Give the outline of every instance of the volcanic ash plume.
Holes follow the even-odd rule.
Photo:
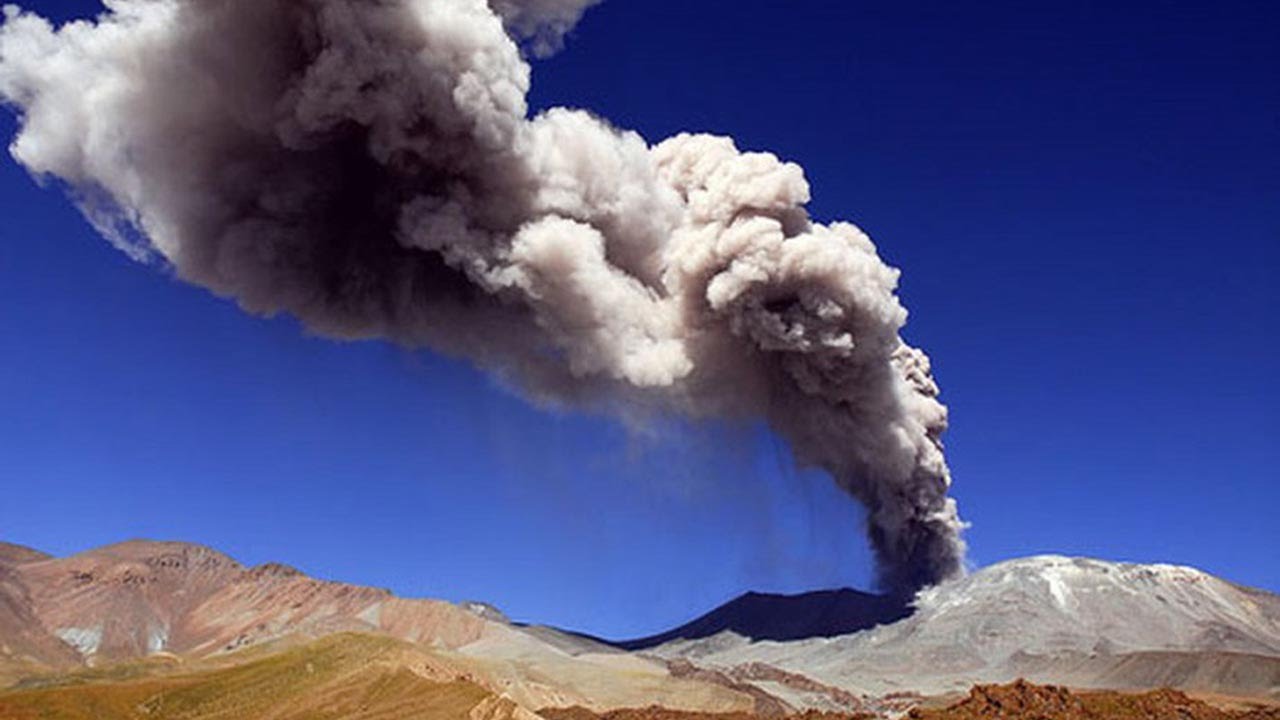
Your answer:
[[[109,0],[102,18],[58,27],[9,5],[0,32],[0,94],[18,111],[22,125],[11,154],[37,176],[64,180],[88,217],[117,246],[259,314],[290,313],[318,333],[342,339],[379,338],[468,358],[538,401],[623,415],[678,413],[697,419],[763,417],[790,442],[800,463],[821,467],[868,509],[868,532],[886,589],[904,593],[961,572],[964,547],[939,438],[947,422],[925,355],[899,338],[907,314],[894,295],[899,272],[883,263],[869,238],[851,223],[817,224],[804,211],[810,192],[801,168],[769,154],[741,152],[727,137],[680,135],[654,146],[585,112],[556,108],[530,119],[525,101],[531,74],[518,42],[536,54],[551,51],[592,0],[243,0]]]

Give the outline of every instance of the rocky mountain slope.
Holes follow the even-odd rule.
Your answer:
[[[1086,687],[1156,687],[1161,685],[1280,696],[1280,595],[1237,586],[1191,568],[1166,565],[1140,565],[1050,556],[1009,561],[980,570],[969,577],[927,590],[917,597],[915,613],[904,620],[850,635],[793,642],[754,642],[728,632],[697,640],[675,640],[648,651],[656,655],[693,661],[704,667],[726,670],[760,664],[797,673],[834,687],[858,687],[875,694],[907,690],[929,694],[964,690],[976,683],[1007,682],[1022,676]]]
[[[664,661],[640,657],[547,628],[517,628],[487,606],[396,598],[387,591],[313,579],[287,566],[271,564],[247,568],[223,554],[198,545],[134,541],[105,547],[65,558],[50,558],[0,566],[11,580],[12,622],[0,627],[5,653],[0,658],[0,681],[21,678],[39,670],[64,671],[81,667],[103,667],[148,657],[170,657],[197,662],[272,644],[299,643],[340,633],[373,633],[430,649],[465,675],[527,707],[582,705],[594,708],[622,707],[656,701],[677,708],[724,710],[754,709],[756,699],[743,692],[671,673]]]
[[[27,547],[5,542],[0,542],[0,565],[16,565],[43,560],[51,559],[50,555]]]
[[[18,574],[18,565],[48,559],[47,556],[19,546],[0,544],[0,685],[5,680],[6,674],[28,670],[44,665],[65,666],[78,662],[79,658],[74,649],[50,633],[35,615],[27,587]]]
[[[436,693],[436,685],[470,684],[493,712],[549,713],[554,708],[577,708],[590,715],[660,705],[665,712],[781,715],[813,710],[851,716],[905,712],[928,698],[966,692],[976,683],[1007,683],[1018,677],[1085,688],[1147,689],[1165,686],[1280,703],[1280,596],[1237,586],[1189,568],[1044,557],[1005,562],[923,593],[910,608],[852,590],[790,596],[748,594],[666,634],[615,645],[551,628],[513,624],[492,606],[397,598],[386,591],[317,580],[280,564],[247,567],[209,548],[179,543],[129,542],[57,559],[15,546],[0,546],[0,686],[19,687],[0,696],[10,702],[76,702],[85,696],[56,690],[68,676],[87,686],[139,682],[170,706],[189,689],[182,677],[215,683],[213,673],[299,652],[377,653],[372,663],[390,674],[351,676],[351,667],[325,682],[410,688],[413,696]]]

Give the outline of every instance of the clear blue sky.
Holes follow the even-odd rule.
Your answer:
[[[1280,42],[1280,4],[1272,2],[926,2],[766,1],[610,0],[590,13],[562,55],[535,65],[534,103],[585,106],[654,140],[680,130],[713,130],[803,164],[814,187],[817,217],[852,219],[873,234],[886,258],[903,268],[910,340],[931,352],[954,423],[947,442],[975,565],[1041,552],[1192,564],[1244,583],[1280,590],[1280,378]],[[538,413],[463,365],[376,344],[340,344],[308,337],[290,319],[263,320],[125,258],[99,239],[56,189],[40,189],[7,157],[0,173],[0,537],[61,554],[135,536],[207,542],[249,563],[283,560],[316,575],[390,588],[404,595],[488,599],[515,616],[621,637],[664,629],[746,589],[791,591],[838,585],[867,586],[871,575],[856,508],[819,476],[790,471],[783,448],[758,428],[673,428],[665,438],[637,439],[600,420]],[[30,0],[28,7],[62,19],[93,13],[91,1]],[[0,133],[11,138],[14,119],[4,113]]]

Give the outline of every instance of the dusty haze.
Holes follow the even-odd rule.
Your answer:
[[[695,418],[763,418],[790,443],[799,462],[823,468],[869,511],[867,531],[885,589],[903,594],[961,572],[964,546],[940,439],[947,421],[926,356],[899,337],[907,315],[895,294],[899,272],[882,262],[869,238],[851,223],[814,223],[805,210],[810,191],[801,168],[766,153],[744,153],[725,137],[684,134],[653,145],[584,111],[557,108],[529,118],[526,97],[531,74],[520,45],[535,55],[552,52],[592,1],[576,0],[109,0],[106,15],[60,28],[8,5],[0,35],[0,93],[22,118],[12,155],[39,177],[59,177],[103,235],[137,259],[162,266],[256,314],[290,313],[319,334],[342,339],[379,338],[467,358],[542,403],[635,417],[673,413]]]

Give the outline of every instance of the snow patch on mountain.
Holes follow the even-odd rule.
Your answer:
[[[103,627],[101,625],[91,628],[84,628],[70,627],[57,629],[55,633],[59,638],[76,649],[82,656],[89,657],[97,653],[103,638]]]

